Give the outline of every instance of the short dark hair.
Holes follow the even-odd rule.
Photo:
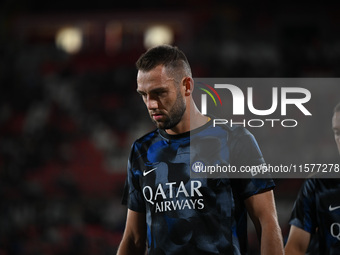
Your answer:
[[[334,113],[339,112],[340,112],[340,101],[334,108]]]
[[[175,46],[165,45],[159,45],[148,50],[143,54],[140,57],[137,61],[136,64],[137,69],[143,71],[149,71],[158,66],[159,65],[163,65],[167,68],[173,69],[178,68],[182,68],[186,74],[191,76],[191,71],[189,63],[185,54],[179,48]]]

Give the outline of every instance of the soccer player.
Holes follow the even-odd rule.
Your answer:
[[[331,255],[340,254],[340,179],[329,179],[313,178],[305,181],[299,193],[294,206],[290,222],[291,226],[287,242],[285,246],[285,251],[287,255],[304,254],[307,252],[310,243],[311,237],[315,235],[315,243],[310,250],[310,254]],[[334,137],[340,155],[340,103],[335,106],[332,121],[332,128],[334,132]]]
[[[274,184],[272,179],[190,178],[190,138],[196,141],[208,140],[220,149],[218,159],[235,165],[246,164],[260,165],[265,162],[253,136],[243,127],[232,128],[227,125],[213,128],[210,118],[199,112],[192,98],[192,93],[194,84],[189,63],[183,52],[176,47],[165,45],[161,45],[150,49],[140,57],[136,64],[138,70],[137,79],[137,91],[141,96],[152,120],[158,128],[134,142],[128,161],[128,170],[122,202],[128,206],[126,226],[117,254],[121,255],[153,254],[247,254],[247,210],[254,224],[260,240],[262,254],[283,254],[283,243],[280,228],[278,224],[273,193]],[[207,151],[213,148],[206,147],[201,149]],[[213,160],[211,157],[204,160]]]

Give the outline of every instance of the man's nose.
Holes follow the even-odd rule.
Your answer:
[[[149,96],[148,95],[145,103],[147,107],[150,110],[159,108],[158,107],[158,101],[156,99]]]

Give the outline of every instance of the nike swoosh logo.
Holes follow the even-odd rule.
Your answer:
[[[155,168],[151,169],[147,171],[143,171],[143,176],[145,176],[157,169],[158,168]]]
[[[330,204],[329,209],[329,211],[333,211],[339,209],[340,209],[340,206],[338,206],[332,207]]]

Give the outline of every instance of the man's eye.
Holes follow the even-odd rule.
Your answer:
[[[166,91],[161,91],[159,92],[158,92],[155,94],[159,97],[165,96],[166,95]]]

